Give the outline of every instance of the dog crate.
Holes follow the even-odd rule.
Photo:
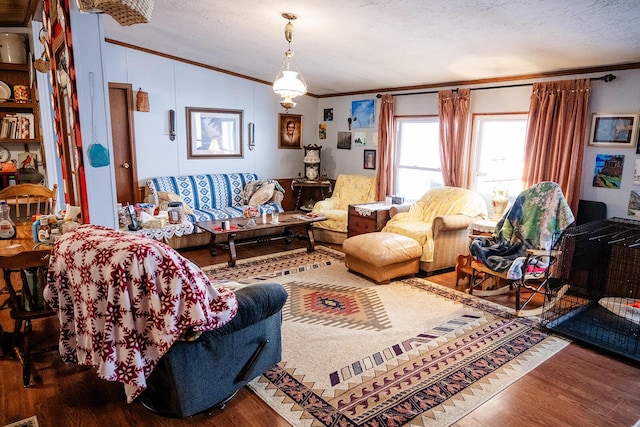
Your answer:
[[[547,328],[558,333],[596,346],[640,362],[640,221],[613,218],[589,223],[567,229],[560,246],[560,255],[558,264],[560,284],[566,289],[559,299],[547,296],[543,313],[543,321]]]

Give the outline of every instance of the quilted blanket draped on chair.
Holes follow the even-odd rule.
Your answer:
[[[315,223],[313,225],[316,232],[316,240],[340,244],[347,237],[348,217],[348,207],[352,204],[359,204],[370,203],[376,201],[376,176],[352,175],[339,175],[336,181],[331,197],[315,203],[312,212],[318,214],[326,216],[327,220]],[[332,237],[327,239],[330,234]]]
[[[513,204],[496,226],[493,239],[479,238],[471,242],[470,251],[473,256],[493,271],[501,272],[514,270],[512,275],[521,274],[522,268],[514,268],[515,260],[524,260],[527,249],[542,249],[549,250],[562,232],[574,222],[574,216],[558,183],[546,181],[539,183],[520,193]]]
[[[438,217],[457,215],[464,215],[468,220],[463,227],[465,230],[474,217],[478,219],[487,217],[486,202],[477,194],[464,188],[452,187],[443,187],[430,190],[426,193],[412,206],[408,212],[399,212],[390,219],[382,231],[400,234],[417,240],[424,249],[420,261],[429,262],[434,259],[434,239],[433,226],[434,220]]]
[[[235,294],[228,290],[217,290],[199,268],[165,244],[139,236],[99,226],[83,225],[72,232],[65,234],[56,244],[50,260],[48,278],[44,296],[49,305],[57,312],[60,322],[60,353],[66,363],[96,366],[98,376],[104,379],[124,383],[128,402],[132,402],[146,387],[146,380],[159,360],[184,333],[209,331],[227,324],[236,314],[238,307]]]

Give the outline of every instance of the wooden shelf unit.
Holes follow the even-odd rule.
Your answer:
[[[33,115],[34,137],[25,139],[5,138],[0,138],[0,144],[12,145],[7,147],[10,151],[22,151],[22,145],[38,145],[38,153],[42,162],[42,166],[46,171],[46,162],[40,126],[39,106],[36,86],[31,84],[32,73],[36,72],[31,70],[29,64],[22,64],[4,63],[0,62],[0,80],[8,85],[12,91],[12,97],[14,85],[23,85],[28,87],[30,100],[27,102],[17,102],[11,97],[4,102],[0,102],[0,121],[5,116],[9,114],[20,113],[30,113]],[[21,144],[20,148],[15,147],[16,144]]]

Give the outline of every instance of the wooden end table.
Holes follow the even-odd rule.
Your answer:
[[[348,237],[352,237],[361,234],[380,231],[390,219],[390,211],[391,205],[387,205],[383,202],[375,202],[373,203],[349,205],[348,210]]]
[[[302,207],[301,205],[303,190],[308,189],[315,190],[313,191],[319,190],[320,194],[320,200],[324,200],[325,196],[324,190],[326,189],[330,194],[331,190],[331,182],[328,180],[320,180],[298,179],[294,179],[291,184],[292,191],[297,191],[296,197],[295,210],[301,209],[305,209],[309,211],[313,208],[313,204],[315,201],[310,206],[306,206]]]
[[[195,225],[205,231],[210,233],[210,240],[209,249],[212,256],[216,255],[218,247],[223,246],[228,247],[229,257],[228,266],[234,267],[237,259],[236,246],[255,243],[263,243],[278,240],[283,240],[290,242],[292,238],[307,240],[307,252],[313,252],[315,248],[315,243],[312,226],[313,223],[326,220],[324,216],[311,217],[298,211],[280,213],[278,223],[269,223],[263,224],[261,218],[255,218],[256,225],[252,227],[246,227],[248,219],[243,217],[229,218],[231,230],[222,230],[222,225],[225,220],[216,220],[195,222]],[[303,225],[305,226],[305,235],[296,233],[292,228]],[[226,242],[218,241],[218,236],[227,238]],[[260,231],[264,233],[255,233]]]

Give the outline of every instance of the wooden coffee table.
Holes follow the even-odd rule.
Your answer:
[[[326,220],[325,216],[311,217],[300,211],[280,213],[278,223],[274,224],[269,222],[262,224],[262,218],[255,218],[256,225],[252,227],[246,227],[248,219],[243,217],[229,218],[231,230],[222,230],[222,225],[225,220],[216,220],[195,222],[196,226],[211,234],[209,248],[211,255],[215,256],[219,246],[227,246],[229,254],[229,266],[234,267],[237,257],[236,246],[246,244],[270,242],[276,240],[285,240],[289,242],[292,238],[307,240],[307,253],[315,250],[315,243],[312,226],[313,223]],[[294,227],[305,225],[306,234],[295,233]],[[226,235],[227,241],[221,241]]]

